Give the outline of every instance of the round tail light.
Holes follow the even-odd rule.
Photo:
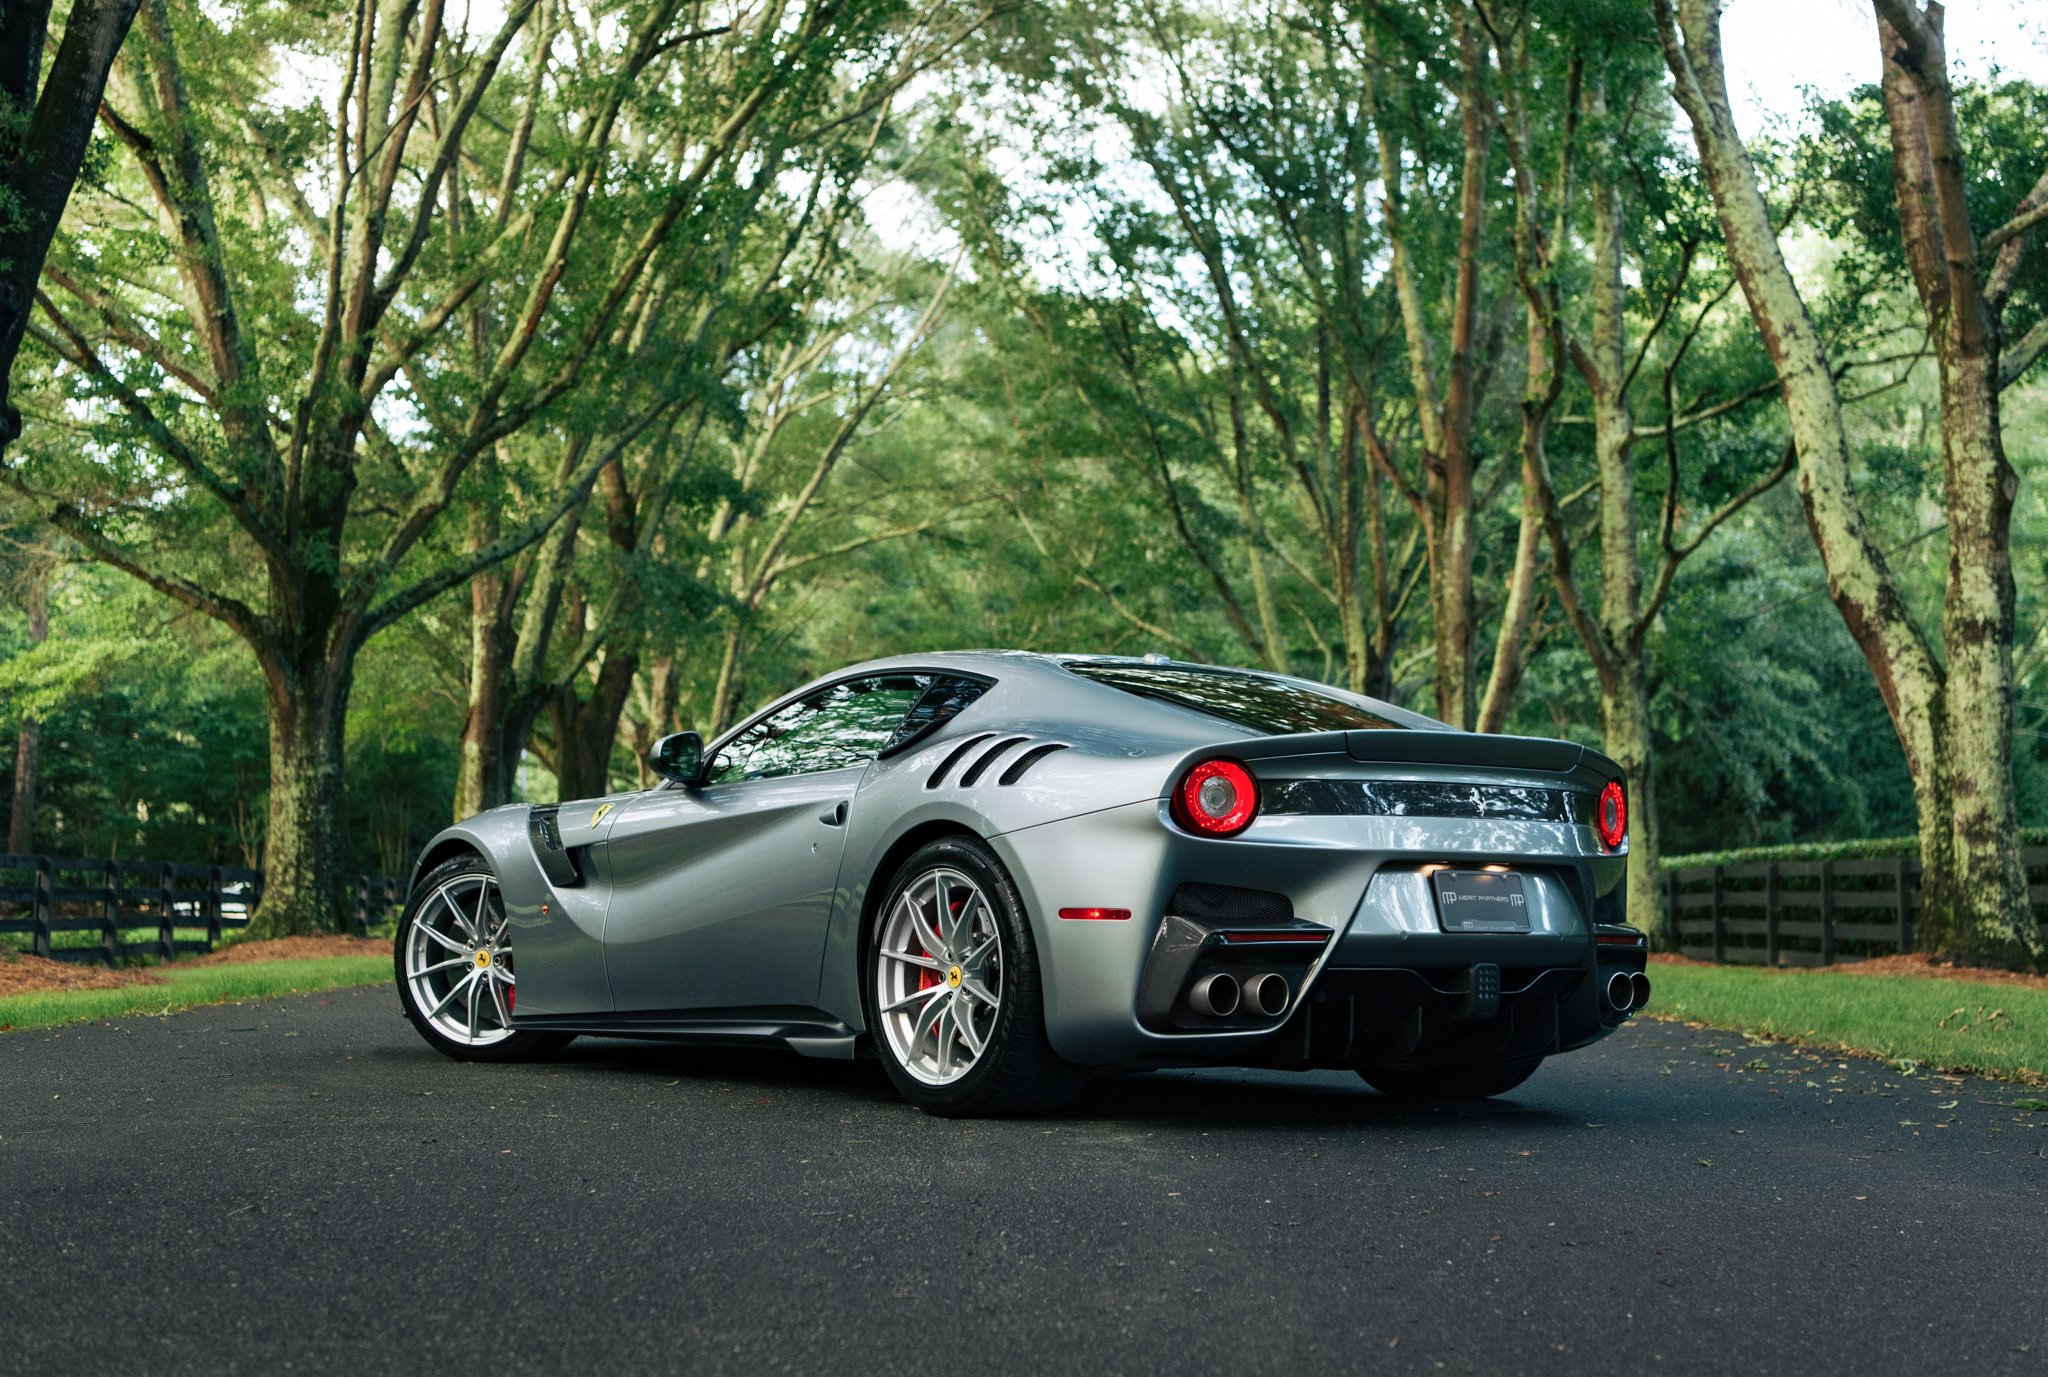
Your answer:
[[[1219,758],[1199,762],[1183,776],[1173,795],[1173,811],[1177,822],[1189,830],[1205,836],[1224,837],[1243,831],[1255,817],[1258,807],[1256,783],[1248,770],[1235,760]]]
[[[1598,796],[1594,819],[1596,833],[1603,847],[1609,851],[1619,849],[1627,836],[1627,809],[1623,787],[1620,781],[1609,781]]]

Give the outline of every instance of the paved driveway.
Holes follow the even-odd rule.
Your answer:
[[[943,1122],[902,1106],[873,1067],[587,1040],[544,1066],[483,1068],[447,1063],[416,1041],[381,988],[0,1038],[0,1372],[639,1373],[1227,1373],[2048,1372],[2048,1115],[2013,1110],[2011,1086],[1923,1077],[1651,1022],[1549,1066],[1506,1101],[1450,1108],[1397,1106],[1345,1074],[1163,1073],[1102,1078],[1076,1108],[1047,1121]]]

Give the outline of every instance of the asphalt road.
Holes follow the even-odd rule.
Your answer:
[[[416,1040],[380,988],[0,1038],[0,1373],[655,1373],[1479,1373],[2048,1372],[2048,1115],[2014,1110],[2012,1086],[1919,1076],[1652,1022],[1549,1065],[1506,1101],[1446,1108],[1397,1106],[1350,1077],[1208,1072],[1104,1077],[1075,1109],[1041,1122],[941,1122],[897,1102],[874,1067],[586,1041],[539,1067],[467,1067],[443,1060]]]

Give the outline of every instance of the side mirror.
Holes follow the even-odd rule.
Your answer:
[[[696,732],[681,732],[668,735],[657,741],[649,755],[649,766],[656,775],[671,782],[688,786],[698,782],[703,772],[703,739]]]

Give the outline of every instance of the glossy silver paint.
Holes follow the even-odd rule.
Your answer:
[[[1424,866],[1506,864],[1529,877],[1531,932],[1516,939],[1517,964],[1593,967],[1592,906],[1621,882],[1627,855],[1603,852],[1589,823],[1465,817],[1261,813],[1243,833],[1223,841],[1191,835],[1173,822],[1167,796],[1187,766],[1214,753],[1234,756],[1261,779],[1378,780],[1593,791],[1620,772],[1602,756],[1572,744],[1471,737],[1399,708],[1317,685],[1407,729],[1267,736],[1069,673],[1062,658],[1014,652],[963,652],[878,660],[814,681],[755,715],[837,680],[886,671],[966,672],[995,684],[960,715],[905,751],[862,767],[697,788],[675,786],[560,805],[551,822],[580,882],[550,882],[527,805],[497,809],[448,828],[427,848],[418,873],[467,848],[493,864],[518,955],[517,1027],[776,1040],[814,1055],[850,1056],[866,1033],[862,943],[898,864],[923,838],[964,830],[989,844],[1019,889],[1038,948],[1049,1037],[1060,1056],[1090,1066],[1236,1062],[1254,1056],[1273,1030],[1160,1032],[1139,1023],[1136,990],[1169,896],[1185,881],[1283,892],[1298,918],[1338,933],[1292,990],[1292,1008],[1310,999],[1325,967],[1451,967],[1475,950],[1468,936],[1438,931]],[[1062,921],[1061,908],[1130,909],[1130,921]],[[1009,784],[1004,772],[1036,746],[1059,744]],[[1015,741],[970,781],[971,766],[1002,741]],[[985,738],[933,784],[940,766],[974,738]]]

